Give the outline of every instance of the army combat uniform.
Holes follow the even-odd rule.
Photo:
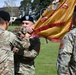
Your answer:
[[[23,75],[35,75],[35,70],[34,59],[38,56],[40,48],[40,42],[39,38],[30,38],[30,40],[31,46],[26,50],[24,50],[23,55],[21,55],[17,53],[15,55],[15,67],[16,75],[20,75],[18,74]],[[20,53],[21,53],[21,52],[20,51]]]
[[[16,36],[12,33],[8,31],[1,28],[0,29],[0,75],[14,75],[14,64],[13,51],[11,51],[14,46],[20,48],[20,49],[24,49],[25,48],[27,44],[26,41],[22,42],[16,38]],[[30,44],[29,45],[30,47]]]
[[[76,28],[70,31],[70,32],[65,35],[61,42],[60,47],[60,48],[57,61],[57,67],[58,75],[76,75]]]
[[[17,53],[14,54],[15,64],[15,75],[35,75],[35,70],[34,59],[38,56],[40,49],[40,39],[35,37],[30,37],[29,40],[30,44],[29,48],[24,49],[26,50],[21,50]],[[25,35],[26,29],[24,28],[16,27],[18,28],[14,28],[12,31],[13,33],[17,35],[18,38],[20,38],[20,35],[23,34]],[[26,38],[25,36],[24,38]],[[27,39],[28,39],[28,38],[27,37]]]

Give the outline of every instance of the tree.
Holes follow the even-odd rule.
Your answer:
[[[25,11],[25,14],[28,14],[31,6],[30,3],[31,5],[31,1],[29,0],[23,0],[22,2],[21,0],[21,4],[20,8],[21,12],[24,11]]]
[[[15,1],[17,0],[5,0],[4,3],[5,4],[4,7],[6,7],[6,11],[8,11],[12,17],[13,16],[15,15],[13,8],[14,7],[16,7]]]
[[[50,3],[51,5],[51,2],[54,0],[33,0],[31,3],[31,0],[24,0],[20,2],[22,3],[21,4],[20,8],[23,8],[25,13],[25,14],[33,16],[35,19],[36,20],[40,17],[43,12],[47,7]]]

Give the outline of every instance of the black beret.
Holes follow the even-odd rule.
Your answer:
[[[25,20],[29,21],[34,22],[33,17],[30,16],[30,15],[26,15],[21,18],[21,22]]]
[[[4,20],[9,22],[10,20],[10,14],[8,12],[4,11],[0,11],[0,17]]]

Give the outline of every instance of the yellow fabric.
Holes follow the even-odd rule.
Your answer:
[[[36,23],[35,24],[34,28],[35,30],[41,27],[53,24],[57,23],[66,22],[62,25],[58,26],[56,26],[40,31],[41,32],[37,32],[35,33],[41,35],[45,37],[53,38],[56,39],[54,38],[59,39],[61,39],[64,35],[65,33],[69,31],[70,25],[72,20],[72,16],[75,4],[76,4],[76,0],[62,0],[56,4],[58,4],[58,8],[57,6],[56,10],[52,10],[52,8],[53,4],[49,5],[48,7],[40,17]]]

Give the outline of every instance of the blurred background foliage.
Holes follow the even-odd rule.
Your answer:
[[[47,7],[48,6],[50,5],[53,0],[22,0],[20,4],[20,9],[23,13],[24,11],[24,14],[33,16],[35,19],[36,20],[40,17],[43,12]]]

